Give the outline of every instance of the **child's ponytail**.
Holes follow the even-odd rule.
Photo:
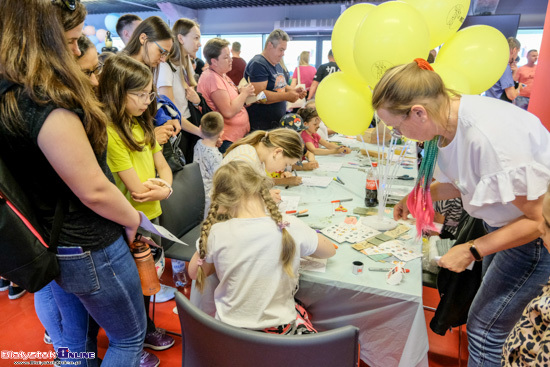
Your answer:
[[[292,262],[295,255],[296,248],[294,239],[286,229],[288,222],[283,222],[282,216],[269,191],[266,187],[263,187],[261,191],[261,195],[269,212],[272,219],[276,222],[282,233],[282,250],[280,259],[283,265],[283,269],[291,278],[294,277]]]
[[[203,222],[201,229],[201,233],[199,241],[199,263],[196,282],[196,288],[202,293],[204,286],[206,277],[204,272],[200,263],[205,259],[207,251],[207,242],[209,233],[212,226],[216,221],[216,217],[218,209],[218,205],[214,203],[211,204],[208,214],[206,218]]]

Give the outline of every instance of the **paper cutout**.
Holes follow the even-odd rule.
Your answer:
[[[279,210],[282,214],[288,211],[298,211],[298,207],[300,200],[301,196],[291,196],[281,195],[281,201],[279,204]]]
[[[340,223],[325,228],[320,231],[324,234],[339,243],[346,242],[352,243],[356,243],[379,234],[380,232],[371,228],[358,224],[354,224]]]
[[[185,243],[171,233],[162,226],[153,224],[145,215],[143,212],[139,212],[141,221],[140,222],[140,227],[150,232],[158,235],[162,237],[184,245],[189,246],[189,245]]]
[[[321,176],[301,176],[302,178],[302,184],[305,186],[324,187],[328,187],[331,182],[333,181],[333,177]]]

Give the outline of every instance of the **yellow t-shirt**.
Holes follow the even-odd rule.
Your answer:
[[[136,172],[141,182],[145,182],[147,179],[156,177],[156,173],[153,155],[162,149],[160,145],[156,142],[153,148],[147,145],[141,152],[130,150],[125,144],[113,126],[109,125],[107,129],[108,134],[107,161],[109,167],[112,172],[115,179],[116,185],[126,197],[135,209],[141,211],[146,215],[148,219],[154,219],[161,215],[162,211],[160,205],[160,201],[152,201],[139,203],[133,200],[129,191],[117,173],[133,168]],[[135,123],[132,126],[132,133],[136,141],[144,141],[144,132],[139,124]]]

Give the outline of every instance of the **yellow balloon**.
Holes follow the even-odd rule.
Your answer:
[[[509,57],[509,47],[506,39],[502,33],[495,28],[485,25],[477,25],[462,29],[456,33],[443,45],[436,58],[438,64],[444,64],[453,68],[464,76],[469,82],[471,94],[479,94],[485,91],[495,84],[501,77],[508,63]]]
[[[429,52],[429,35],[428,26],[419,12],[410,5],[397,1],[389,1],[379,5],[369,13],[360,26],[355,36],[354,47],[354,57],[356,66],[371,87],[375,86],[387,69],[393,66],[411,62],[416,58],[426,58]]]
[[[333,53],[335,59],[340,69],[350,75],[358,78],[362,78],[355,64],[353,54],[354,40],[353,36],[367,14],[377,6],[370,4],[361,3],[352,6],[342,13],[336,22],[332,32],[331,40]]]
[[[470,5],[470,0],[402,0],[412,6],[421,13],[428,26],[430,33],[430,49],[435,48],[443,43],[453,35],[460,27],[466,18]]]
[[[464,75],[449,65],[437,62],[431,65],[436,73],[437,72],[442,79],[444,83],[447,88],[452,89],[461,94],[471,94],[468,80],[464,76]]]
[[[323,122],[330,128],[341,134],[350,135],[356,135],[361,134],[366,131],[370,124],[373,116],[372,101],[372,94],[367,85],[353,77],[348,75],[344,72],[337,72],[331,74],[323,79],[318,88],[315,96],[316,102],[316,109]]]

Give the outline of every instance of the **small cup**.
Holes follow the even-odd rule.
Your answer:
[[[363,268],[364,264],[362,262],[358,261],[354,261],[353,264],[353,268],[352,273],[356,275],[364,273],[363,272]]]

